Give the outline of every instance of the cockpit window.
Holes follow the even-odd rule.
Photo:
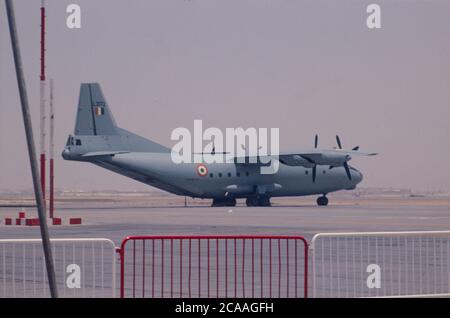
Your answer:
[[[73,137],[71,136],[69,136],[67,142],[66,141],[66,146],[74,145],[73,144]]]
[[[77,146],[81,146],[82,144],[80,139],[76,139],[76,144]]]

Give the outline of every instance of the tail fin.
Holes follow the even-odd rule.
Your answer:
[[[75,130],[75,135],[117,135],[118,133],[116,123],[105,99],[102,93],[100,85],[97,83],[85,83],[81,84]]]
[[[114,119],[111,111],[105,99],[98,83],[82,83],[80,89],[79,101],[76,119],[74,136],[85,137],[96,141],[90,144],[91,149],[84,148],[84,150],[95,151],[126,151],[149,152],[159,152],[163,153],[170,152],[169,148],[130,132],[117,126]],[[108,143],[105,141],[107,136]],[[99,136],[98,138],[92,136]]]

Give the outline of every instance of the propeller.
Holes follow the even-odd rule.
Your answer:
[[[343,149],[341,141],[339,136],[337,135],[336,134],[336,139],[338,147],[337,148],[342,150]],[[354,151],[358,151],[360,147],[358,146],[353,147],[351,150]]]
[[[347,161],[343,162],[343,166],[346,172],[346,174],[349,180],[352,180],[351,172]],[[314,183],[316,179],[317,170],[317,166],[314,161],[310,160],[311,163],[314,164],[312,168],[312,179]],[[342,144],[340,137],[336,134],[337,149],[341,150],[343,149]],[[318,136],[316,133],[314,143],[314,148],[318,148]],[[352,151],[358,151],[360,147],[356,146],[352,148]],[[330,170],[334,168],[335,167],[330,165],[329,168]]]
[[[350,169],[347,161],[346,160],[343,164],[345,170],[348,178],[350,180],[352,180]],[[342,149],[342,144],[340,139],[338,135],[336,135],[336,139],[338,147],[338,149]],[[352,151],[356,151],[359,150],[359,146],[356,146],[352,148]]]
[[[212,147],[212,151],[211,149],[210,155],[215,155],[216,153],[215,148],[215,144],[213,141]],[[200,154],[204,155],[207,153],[203,152]]]
[[[225,154],[229,154],[229,152],[216,152],[216,149],[215,144],[213,141],[212,149],[210,153],[209,153],[211,155],[220,154],[224,155]],[[195,152],[192,154],[197,154],[204,155],[209,154],[207,152],[195,153]]]
[[[241,143],[241,148],[246,151],[247,151],[247,146],[246,146],[242,144]],[[258,146],[258,150],[262,149],[262,146]]]
[[[347,162],[344,162],[343,166],[344,166],[347,176],[349,180],[352,180],[351,173],[350,174],[350,169]]]
[[[338,149],[342,149],[342,145],[340,139],[338,135],[336,135],[336,139],[338,147]]]
[[[312,168],[312,178],[314,184],[316,179],[317,166],[314,161],[310,160],[311,163],[314,164]],[[318,145],[318,134],[315,135],[314,144],[314,148],[317,149]]]

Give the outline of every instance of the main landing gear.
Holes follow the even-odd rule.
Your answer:
[[[225,199],[213,199],[212,205],[210,206],[214,207],[218,207],[235,206],[236,204],[236,199],[234,198],[229,198]]]
[[[265,207],[271,206],[270,197],[250,197],[246,199],[246,205],[250,207],[253,206],[267,206]]]
[[[328,199],[325,194],[324,195],[317,198],[317,205],[322,206],[327,206],[328,204]]]

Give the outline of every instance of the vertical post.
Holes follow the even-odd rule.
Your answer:
[[[45,93],[46,82],[45,71],[45,9],[45,0],[41,0],[40,17],[41,15],[40,40],[40,171],[42,192],[44,199],[45,204],[46,184],[46,173],[45,169],[46,163],[45,164],[46,158],[45,136],[46,134],[46,119],[45,110],[46,106]]]
[[[308,244],[305,239],[302,239],[302,240],[304,244],[304,298],[308,298],[308,280],[309,276],[308,265],[309,267],[308,258],[309,258],[308,249],[309,248]],[[314,249],[313,248],[313,253],[315,253]],[[316,256],[313,256],[313,260],[314,262],[314,257]],[[313,269],[314,271],[314,266]]]
[[[118,251],[120,258],[120,298],[124,298],[125,297],[124,292],[125,291],[124,286],[125,281],[124,278],[125,272],[124,274],[125,264],[125,258],[124,260],[125,254],[125,245],[127,241],[128,240],[124,240],[121,245],[120,250]]]
[[[46,220],[44,201],[42,193],[41,183],[39,181],[39,173],[36,154],[30,113],[27,94],[19,45],[13,5],[11,0],[5,0],[7,14],[14,60],[22,111],[29,157],[35,195],[39,217],[43,248],[51,296],[54,298],[58,297],[51,247]]]
[[[54,102],[54,94],[53,96],[54,84],[53,79],[50,79],[50,134],[49,147],[50,145],[49,153],[50,167],[49,165],[50,173],[49,188],[50,193],[49,212],[49,216],[52,220],[54,216]]]

